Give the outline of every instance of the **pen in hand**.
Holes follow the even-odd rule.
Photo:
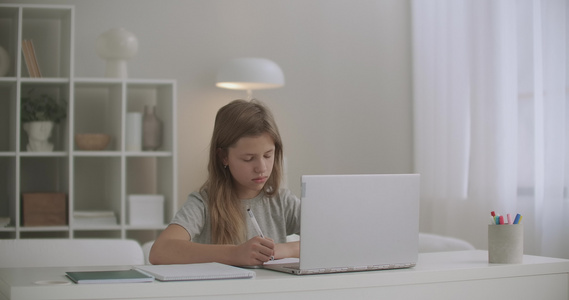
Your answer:
[[[258,234],[261,238],[265,238],[264,234],[263,234],[257,221],[252,211],[248,207],[247,212],[248,214],[254,227]],[[274,260],[274,256],[271,256],[270,261]]]
[[[258,234],[261,238],[265,238],[265,237],[262,232],[257,221],[251,209],[247,209],[247,213],[248,213],[254,227]]]

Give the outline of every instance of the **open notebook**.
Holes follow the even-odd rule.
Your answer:
[[[378,174],[374,175],[302,175],[300,261],[296,264],[273,262],[266,264],[263,268],[301,275],[310,274],[403,268],[415,266],[418,258],[419,174]]]

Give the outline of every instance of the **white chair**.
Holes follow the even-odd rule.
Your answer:
[[[142,245],[142,249],[144,256],[144,263],[148,265],[149,263],[150,265],[149,258],[150,251],[154,242],[155,241],[150,241],[148,242],[147,242]]]
[[[419,252],[423,253],[428,252],[460,251],[461,250],[474,250],[475,248],[473,245],[464,240],[459,239],[451,237],[438,235],[434,234],[424,233],[419,233]]]
[[[41,267],[64,266],[92,266],[115,265],[144,265],[144,260],[143,252],[139,243],[133,240],[111,239],[9,239],[11,240],[0,239],[0,268],[19,267]]]
[[[434,234],[424,233],[419,233],[419,252],[423,253],[428,252],[439,252],[452,251],[469,250],[473,250],[476,248],[467,241],[451,237],[438,235]],[[287,241],[297,241],[301,238],[297,235],[291,235],[287,237]]]

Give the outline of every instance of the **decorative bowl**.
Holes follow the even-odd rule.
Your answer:
[[[75,142],[77,146],[80,150],[87,150],[91,151],[96,150],[103,150],[107,147],[109,143],[111,138],[109,134],[95,133],[87,133],[83,134],[75,134]]]

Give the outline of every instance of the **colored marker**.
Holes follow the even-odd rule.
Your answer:
[[[521,215],[518,213],[515,218],[514,221],[513,225],[514,224],[518,224],[521,219]]]
[[[496,216],[495,211],[491,211],[491,216],[494,217]]]
[[[511,214],[507,214],[507,220],[508,224],[513,224],[511,216]]]
[[[499,224],[502,225],[504,224],[504,217],[503,216],[499,216]]]

